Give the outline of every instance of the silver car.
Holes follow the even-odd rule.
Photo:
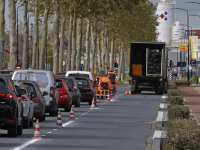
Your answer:
[[[34,112],[34,106],[33,101],[30,100],[27,90],[24,84],[22,83],[24,82],[20,82],[16,81],[14,82],[16,91],[19,93],[20,89],[24,89],[26,92],[25,94],[21,96],[23,107],[23,127],[26,128],[33,127],[33,122],[34,114],[33,110]]]
[[[45,111],[46,113],[50,113],[51,116],[55,116],[57,114],[58,110],[58,100],[59,96],[58,93],[58,89],[57,89],[54,75],[52,71],[42,70],[27,69],[25,70],[15,70],[12,77],[13,80],[28,80],[37,82],[37,83],[39,86],[42,93],[47,91],[48,95],[44,96],[46,102],[46,106]]]

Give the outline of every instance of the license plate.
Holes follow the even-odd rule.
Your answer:
[[[145,85],[150,85],[150,83],[142,83]]]

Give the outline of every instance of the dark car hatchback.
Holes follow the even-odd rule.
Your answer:
[[[17,93],[12,80],[9,77],[9,76],[0,75],[0,129],[3,129],[8,130],[8,136],[12,137],[16,137],[18,135],[16,134],[21,135],[23,130],[23,124],[22,119],[23,107],[22,103],[21,96],[25,94],[25,90],[19,90],[19,93]]]

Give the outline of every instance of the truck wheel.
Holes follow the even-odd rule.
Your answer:
[[[21,124],[22,125],[18,126],[17,133],[18,135],[22,135],[23,131],[23,121],[21,119]]]
[[[23,125],[25,125],[23,127],[27,129],[29,128],[29,118],[27,118],[27,119],[23,121]]]
[[[33,127],[33,118],[34,118],[33,116],[29,123],[29,127]]]

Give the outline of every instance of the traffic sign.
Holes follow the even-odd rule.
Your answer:
[[[180,73],[180,69],[178,69],[178,73]]]
[[[188,67],[186,66],[185,65],[184,70],[188,70]]]
[[[16,68],[19,69],[20,69],[20,65],[16,65]]]
[[[184,51],[188,50],[187,49],[187,44],[179,44],[179,50]]]
[[[121,76],[123,76],[123,73],[121,73]]]

